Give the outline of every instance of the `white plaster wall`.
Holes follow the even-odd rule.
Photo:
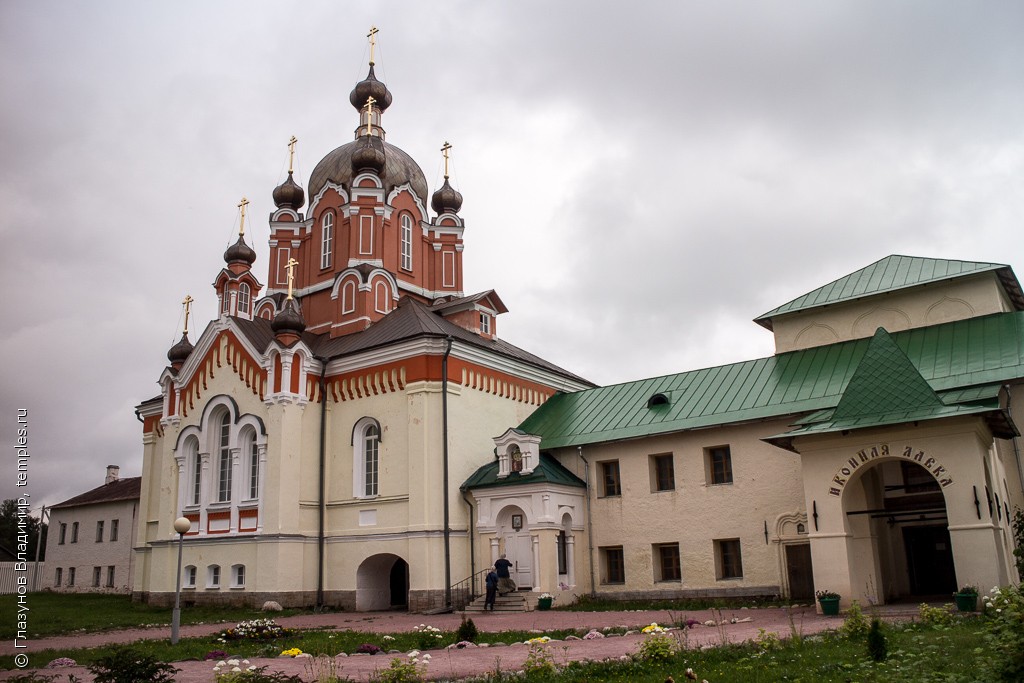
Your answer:
[[[53,509],[50,515],[46,553],[47,569],[41,583],[43,587],[76,592],[126,592],[132,584],[134,566],[133,555],[133,541],[138,510],[137,499]],[[114,588],[106,588],[108,566],[115,566]],[[110,542],[111,521],[115,519],[119,522],[117,541]],[[101,567],[100,587],[92,587],[93,571],[96,566]],[[104,521],[103,542],[96,542],[96,526],[98,521]],[[68,568],[76,567],[75,587],[67,586]],[[58,587],[53,584],[57,567],[63,570],[62,586]],[[72,524],[77,521],[79,525],[78,542],[72,543]],[[65,544],[59,544],[59,531],[61,523],[66,524]]]

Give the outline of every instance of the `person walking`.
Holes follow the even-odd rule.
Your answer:
[[[485,579],[486,593],[484,608],[486,610],[494,611],[494,608],[498,586],[498,577],[494,567],[492,566],[487,574]]]
[[[516,584],[510,575],[510,570],[514,564],[507,559],[505,554],[501,554],[499,558],[494,565],[498,580],[498,591],[501,596],[516,590]]]

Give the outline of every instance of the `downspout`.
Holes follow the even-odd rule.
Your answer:
[[[443,525],[445,572],[445,607],[451,609],[452,604],[451,595],[451,567],[450,544],[449,493],[449,458],[448,435],[448,361],[454,339],[449,335],[445,338],[446,346],[442,361],[442,424],[443,446]]]
[[[325,538],[325,494],[326,478],[325,474],[326,456],[325,450],[326,434],[326,408],[327,404],[326,387],[327,358],[316,358],[321,364],[321,370],[319,380],[319,390],[321,403],[319,441],[319,488],[318,511],[318,555],[317,578],[316,611],[320,612],[325,608],[324,601]]]
[[[463,499],[469,508],[469,521],[467,529],[469,537],[470,547],[470,556],[471,570],[470,572],[471,582],[470,592],[475,592],[474,578],[476,574],[475,568],[474,515],[474,508],[472,502],[466,496],[467,491],[463,490],[461,492]]]
[[[585,499],[587,519],[588,554],[590,573],[590,597],[596,597],[596,586],[593,547],[593,532],[591,506],[590,497],[589,464],[582,454],[582,446],[577,446],[577,452],[579,457],[585,465],[585,473],[586,495]]]
[[[1024,492],[1024,468],[1022,468],[1020,448],[1019,445],[1019,437],[1015,436],[1011,439],[1014,450],[1016,464],[1022,492]],[[1011,402],[1011,388],[1009,384],[1003,385],[1006,390],[1007,400],[1006,411],[1012,421]]]

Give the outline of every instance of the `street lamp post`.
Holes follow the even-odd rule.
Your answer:
[[[183,546],[183,535],[191,529],[191,522],[188,518],[180,517],[173,522],[174,531],[179,534],[175,600],[172,616],[171,644],[174,645],[178,643],[179,637],[180,615],[180,600]]]

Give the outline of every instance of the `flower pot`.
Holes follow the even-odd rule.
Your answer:
[[[977,611],[978,594],[969,594],[957,593],[954,596],[956,606],[959,612],[970,612]]]
[[[829,597],[825,598],[819,598],[819,602],[821,606],[823,615],[834,616],[839,614],[839,602],[840,598],[836,597]]]
[[[539,598],[538,603],[537,610],[549,610],[551,607],[553,599],[551,598]]]

